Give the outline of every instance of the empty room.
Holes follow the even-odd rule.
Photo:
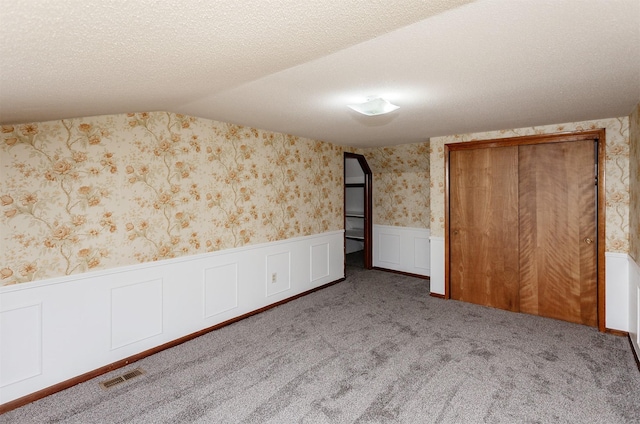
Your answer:
[[[0,421],[11,423],[191,422],[294,423],[512,423],[519,422],[640,423],[640,3],[636,0],[409,0],[400,2],[267,0],[259,1],[83,0],[63,1],[2,1],[0,24]]]

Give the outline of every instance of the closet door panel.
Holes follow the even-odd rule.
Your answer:
[[[520,284],[520,310],[524,312],[593,326],[597,325],[597,304],[596,219],[595,157],[593,140],[519,146],[519,222],[520,244],[519,254]]]
[[[449,227],[450,253],[450,293],[452,298],[464,301],[515,311],[519,310],[518,297],[519,258],[518,253],[518,189],[517,174],[518,147],[509,147],[456,150],[450,152],[450,223]]]

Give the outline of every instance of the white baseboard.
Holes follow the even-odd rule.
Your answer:
[[[419,228],[399,227],[380,225],[374,225],[373,230],[373,265],[376,267],[405,272],[417,275],[430,276],[431,272],[430,262],[431,258],[430,253],[430,231],[427,229]]]
[[[70,276],[0,288],[0,405],[215,325],[243,315],[344,277],[343,230],[323,234],[187,257]]]

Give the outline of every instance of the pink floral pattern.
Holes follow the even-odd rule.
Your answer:
[[[0,138],[0,192],[2,248],[0,252],[0,284],[7,285],[82,272],[183,256],[342,229],[342,148],[331,144],[171,113],[155,112],[107,116],[31,124],[1,126]]]

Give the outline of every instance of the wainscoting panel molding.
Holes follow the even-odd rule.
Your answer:
[[[401,227],[378,225],[374,225],[373,232],[373,265],[375,267],[405,272],[418,275],[430,276],[431,272],[431,259],[429,238],[431,233],[428,229]]]
[[[185,257],[2,287],[0,291],[0,343],[2,357],[0,361],[0,405],[18,399],[197,332],[245,315],[318,287],[344,278],[344,232],[340,230],[316,235]],[[265,289],[265,273],[268,278],[269,295]],[[311,260],[318,261],[312,272]],[[273,273],[277,274],[275,283],[271,282]]]
[[[233,263],[205,269],[204,284],[204,317],[208,318],[235,308],[238,306],[238,263]]]
[[[0,328],[2,335],[0,346],[0,388],[40,375],[42,371],[42,303],[35,304],[2,311],[0,315]]]
[[[266,271],[266,295],[267,297],[287,291],[291,288],[290,272],[291,264],[290,251],[280,253],[267,256]]]
[[[162,333],[163,312],[162,278],[119,287],[111,289],[111,349],[115,349],[153,337]]]
[[[373,251],[377,253],[374,257],[376,260],[374,264],[376,266],[381,266],[393,269],[400,267],[400,249],[401,245],[400,236],[397,231],[377,228],[378,249]]]
[[[424,270],[427,276],[430,272],[430,242],[428,237],[414,237],[414,263],[415,267]]]
[[[330,252],[328,243],[321,244],[310,246],[310,255],[311,267],[310,281],[312,282],[328,276],[330,272],[330,266],[329,262]]]

